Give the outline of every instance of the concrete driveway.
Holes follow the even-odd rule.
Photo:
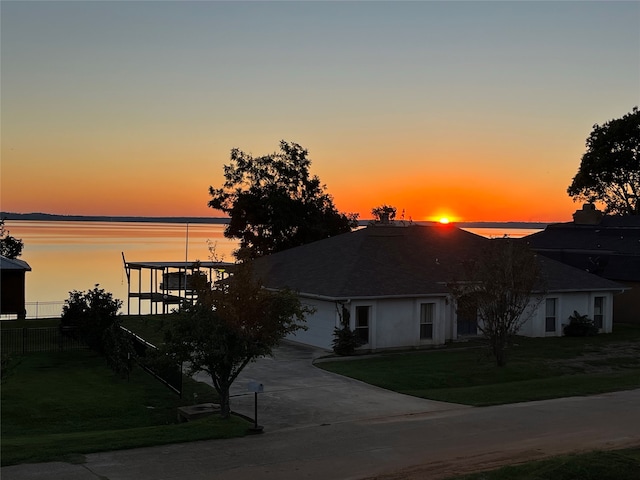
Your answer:
[[[233,385],[231,393],[231,407],[233,411],[249,417],[254,418],[254,394],[248,391],[248,382],[255,381],[264,384],[264,393],[258,394],[258,423],[268,431],[311,426],[335,424],[340,422],[469,408],[467,406],[422,399],[396,393],[366,384],[362,382],[327,372],[313,365],[313,360],[328,354],[324,350],[284,341],[275,351],[273,357],[262,358],[246,367]],[[200,373],[196,378],[211,385],[210,377]]]

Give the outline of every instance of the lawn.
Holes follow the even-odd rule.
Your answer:
[[[72,459],[84,454],[93,452],[244,435],[250,423],[235,416],[226,421],[214,416],[187,423],[177,424],[177,406],[193,404],[216,401],[216,395],[212,388],[185,378],[183,399],[139,368],[134,368],[128,380],[117,377],[106,366],[104,359],[87,350],[73,352],[32,354],[17,358],[18,364],[2,387],[2,410],[1,427],[2,465]]]
[[[319,362],[318,367],[394,391],[424,398],[477,406],[511,403],[579,395],[585,395],[640,387],[640,325],[616,325],[615,333],[591,337],[517,338],[514,346],[510,349],[507,367],[497,368],[486,349],[471,342],[466,349],[463,344],[456,344],[449,348],[382,354],[337,361]]]
[[[640,448],[611,451],[599,451],[580,454],[560,456],[546,460],[526,463],[521,465],[503,467],[499,469],[457,477],[456,480],[550,480],[637,480],[640,472]]]
[[[157,346],[164,342],[164,333],[175,314],[167,314],[163,315],[129,315],[120,317],[121,325],[143,338],[152,344]]]

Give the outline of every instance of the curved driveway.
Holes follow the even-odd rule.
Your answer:
[[[223,440],[216,440],[89,454],[83,464],[57,462],[2,467],[2,480],[276,480],[350,480],[368,478],[379,480],[410,480],[441,479],[458,474],[575,451],[618,448],[640,445],[640,389],[583,397],[575,397],[481,408],[470,408],[398,395],[316,369],[310,362],[319,351],[287,344],[277,350],[275,358],[261,360],[247,369],[237,383],[232,409],[253,416],[253,394],[246,395],[246,382],[254,379],[265,383],[265,393],[259,395],[259,421],[265,428],[266,434]]]
[[[233,385],[231,393],[231,407],[233,411],[254,418],[254,394],[248,391],[248,383],[254,381],[264,384],[264,393],[258,394],[258,422],[268,431],[316,425],[326,425],[348,421],[467,408],[467,406],[422,399],[393,392],[325,371],[313,365],[314,359],[326,355],[327,351],[284,341],[274,352],[274,356],[262,358],[246,367]],[[210,378],[202,373],[196,379],[211,384]]]

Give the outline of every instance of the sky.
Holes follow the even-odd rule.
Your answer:
[[[220,187],[230,150],[235,147],[257,156],[277,151],[280,139],[297,143],[309,150],[312,173],[318,175],[339,210],[370,218],[372,207],[389,203],[415,222],[448,217],[455,221],[568,221],[579,206],[565,192],[578,168],[592,127],[630,112],[640,101],[640,2],[544,1],[352,2],[24,1],[1,1],[1,211],[24,213],[35,212],[82,215],[222,216],[207,206],[209,186]]]

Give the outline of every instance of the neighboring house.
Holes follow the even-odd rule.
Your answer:
[[[371,350],[436,345],[477,333],[477,312],[458,311],[448,288],[450,282],[464,280],[463,262],[476,256],[490,240],[449,225],[373,225],[366,228],[259,258],[255,263],[256,271],[266,287],[274,289],[289,288],[298,292],[305,304],[315,307],[315,313],[307,318],[308,330],[297,333],[293,340],[327,349],[331,348],[334,330],[343,318],[348,318],[351,326],[366,343],[362,348]],[[621,285],[540,256],[542,270],[549,289],[533,316],[522,329],[523,334],[533,336],[559,336],[574,310],[594,316],[597,312],[602,331],[611,332],[613,295],[621,291]]]
[[[640,216],[605,216],[591,204],[585,204],[582,209],[575,212],[573,222],[550,224],[544,231],[525,237],[530,246],[540,254],[582,270],[625,285],[628,289],[622,294],[615,297],[613,315],[618,322],[640,322]]]
[[[31,268],[25,261],[17,259],[10,259],[0,255],[0,314],[7,314],[16,315],[20,318],[26,317],[25,298],[25,272],[31,271]]]

